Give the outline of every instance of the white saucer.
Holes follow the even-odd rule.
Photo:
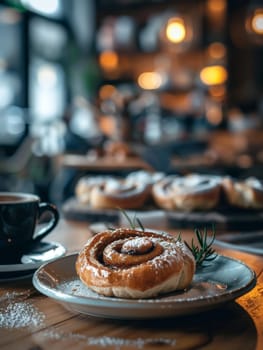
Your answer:
[[[0,265],[0,281],[11,280],[30,276],[38,268],[44,263],[48,262],[63,256],[66,254],[66,248],[59,243],[55,242],[41,242],[29,253],[23,255],[21,259],[21,263],[16,264],[12,264]]]

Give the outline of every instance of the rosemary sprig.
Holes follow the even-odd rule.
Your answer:
[[[180,231],[176,239],[178,242],[182,242],[182,238],[181,233]]]
[[[132,229],[136,229],[137,226],[139,226],[144,233],[145,229],[141,221],[136,216],[136,212],[133,219],[130,218],[126,211],[120,208],[120,210],[125,217],[129,224]]]
[[[208,262],[213,260],[217,257],[217,253],[215,251],[212,247],[215,239],[215,229],[212,225],[212,236],[208,237],[207,229],[205,227],[203,231],[199,229],[195,229],[194,231],[196,239],[192,238],[191,245],[184,241],[184,242],[191,251],[195,259],[197,267],[200,267],[204,262]],[[121,212],[125,217],[129,224],[132,230],[139,226],[143,232],[146,231],[141,221],[135,215],[132,220],[124,209],[119,208]],[[182,237],[180,232],[177,238],[177,241],[182,242]],[[196,243],[197,240],[197,245]]]
[[[206,227],[202,232],[199,228],[194,230],[196,238],[197,238],[197,245],[195,242],[194,238],[192,239],[190,247],[185,241],[186,244],[192,252],[194,256],[196,262],[196,266],[199,267],[205,262],[208,262],[213,260],[216,258],[217,254],[213,248],[212,247],[213,244],[215,239],[215,230],[213,225],[212,232],[212,236],[208,237],[207,231]]]

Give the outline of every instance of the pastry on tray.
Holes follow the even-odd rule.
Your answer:
[[[124,178],[120,178],[113,176],[84,176],[78,180],[75,189],[76,196],[80,203],[87,204],[90,208],[97,209],[115,209],[119,208],[126,209],[139,209],[143,208],[146,202],[150,199],[152,186],[153,184],[164,176],[162,173],[152,173],[144,171],[135,171],[137,172],[132,172]]]
[[[254,177],[252,177],[242,180],[235,180],[230,177],[225,177],[222,182],[222,187],[227,200],[230,205],[236,207],[248,209],[263,209],[263,185],[261,181]]]
[[[132,172],[125,177],[120,178],[112,176],[85,176],[79,179],[75,187],[75,194],[78,202],[88,206],[89,209],[133,209],[144,210],[149,206],[175,212],[190,212],[207,211],[225,209],[229,210],[234,209],[243,209],[248,210],[263,209],[263,184],[259,179],[252,177],[240,180],[232,178],[229,176],[221,176],[195,173],[184,175],[165,175],[164,173],[156,172],[152,172],[142,171]]]
[[[191,174],[190,175],[182,176],[171,175],[166,177],[153,185],[152,192],[153,197],[157,205],[162,208],[172,210],[190,211],[199,210],[206,210],[215,208],[219,204],[221,189],[221,178],[218,176],[207,175]]]

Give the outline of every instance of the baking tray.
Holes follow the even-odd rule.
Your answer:
[[[141,210],[126,210],[127,214],[132,218],[135,216],[142,222],[145,227],[151,227],[156,228],[160,227],[177,228],[202,228],[214,225],[216,229],[229,230],[238,230],[245,231],[262,229],[263,225],[263,211],[255,210],[248,210],[226,207],[218,208],[218,210],[208,211],[185,212],[167,211],[160,209],[151,205],[150,205]],[[102,222],[113,224],[124,224],[123,213],[117,209],[105,209],[101,210],[92,208],[85,204],[80,203],[75,197],[66,200],[62,207],[62,212],[65,218],[71,220],[83,221],[91,223]]]

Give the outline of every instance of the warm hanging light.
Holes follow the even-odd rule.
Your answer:
[[[170,19],[169,20],[166,27],[166,36],[169,41],[173,43],[180,43],[184,41],[186,37],[186,27],[183,18],[178,17],[174,17]]]
[[[99,62],[101,66],[104,70],[111,71],[115,70],[118,66],[119,61],[117,53],[113,51],[105,51],[101,53],[99,57]]]
[[[160,88],[163,82],[163,80],[161,74],[157,72],[151,71],[153,72],[144,72],[139,75],[138,80],[138,85],[142,88],[146,90],[152,90]]]
[[[202,82],[206,85],[219,85],[225,83],[228,77],[227,71],[225,67],[219,65],[215,65],[213,66],[209,66],[202,69],[200,73],[200,78]]]
[[[256,34],[263,35],[263,9],[257,9],[252,16],[251,21],[251,28]]]
[[[163,23],[160,29],[159,36],[161,44],[167,50],[175,52],[182,52],[188,50],[194,42],[198,39],[199,35],[199,29],[198,22],[188,14],[184,13],[176,13],[164,13],[162,21]]]
[[[263,41],[263,7],[255,7],[248,10],[248,14],[246,18],[245,25],[246,33],[247,31],[249,41],[254,44],[258,45],[262,45]]]

